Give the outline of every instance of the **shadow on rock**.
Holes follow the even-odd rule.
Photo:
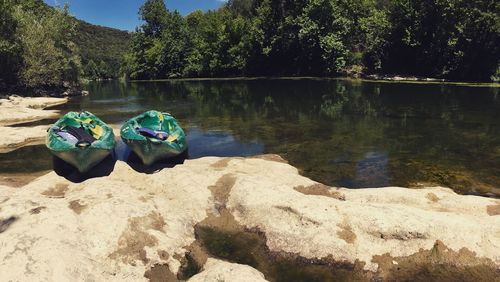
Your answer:
[[[12,216],[6,219],[0,219],[0,233],[2,233],[6,231],[13,223],[19,219],[18,217]]]
[[[183,164],[186,159],[188,159],[188,150],[178,156],[159,161],[158,161],[151,165],[144,165],[141,159],[135,153],[131,151],[126,161],[129,166],[136,171],[141,173],[150,174],[160,171],[166,168],[172,168],[179,164]]]
[[[54,156],[53,157],[53,168],[56,174],[65,178],[70,181],[75,183],[79,183],[89,179],[94,178],[108,176],[113,172],[116,161],[116,158],[111,154],[102,161],[86,173],[80,173],[76,168],[60,159]]]

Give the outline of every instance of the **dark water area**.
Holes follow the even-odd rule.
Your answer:
[[[129,118],[149,109],[168,111],[176,117],[187,134],[190,158],[209,156],[245,156],[267,153],[279,154],[300,170],[303,175],[329,185],[352,188],[394,186],[415,187],[433,185],[448,186],[461,193],[500,197],[500,87],[473,87],[469,85],[369,82],[354,80],[292,79],[259,79],[255,80],[184,80],[122,83],[117,81],[93,83],[88,86],[91,96],[73,98],[68,104],[56,107],[64,112],[87,110],[99,116],[107,123],[119,125]],[[0,168],[14,170],[41,170],[45,162],[19,163],[11,162],[18,155],[34,154],[40,159],[50,154],[41,146],[33,146],[0,156]]]

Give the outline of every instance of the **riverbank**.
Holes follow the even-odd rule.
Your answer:
[[[67,103],[68,98],[48,98],[46,97],[28,98],[16,96],[11,96],[6,99],[0,99],[0,130],[2,134],[0,141],[0,154],[8,153],[29,145],[43,144],[48,126],[44,125],[34,126],[23,126],[23,124],[34,122],[46,119],[54,119],[60,117],[60,112],[56,110],[47,110],[47,108]],[[48,172],[43,171],[32,173],[10,173],[2,171],[0,174],[0,185],[5,184],[9,184],[13,186],[21,186]],[[27,163],[38,160],[26,159]]]
[[[451,81],[442,79],[430,78],[425,78],[410,76],[402,76],[396,75],[392,76],[380,75],[366,75],[359,77],[350,76],[338,77],[326,77],[304,76],[270,76],[242,77],[207,77],[177,78],[163,79],[141,80],[130,80],[130,82],[150,82],[173,81],[229,81],[242,80],[246,81],[257,80],[278,80],[276,79],[285,80],[344,80],[364,82],[395,83],[420,84],[435,84],[452,85],[472,87],[500,87],[500,83],[496,82],[481,82]]]
[[[72,85],[65,83],[58,87],[30,87],[19,85],[13,85],[9,87],[4,86],[0,88],[0,99],[7,99],[12,96],[33,97],[67,97],[84,96],[90,94],[82,88],[82,85],[86,83],[86,81],[81,81],[82,84]]]
[[[12,127],[15,125],[32,122],[44,119],[53,119],[60,116],[60,112],[56,110],[45,110],[47,108],[67,103],[67,98],[47,98],[43,97],[37,98],[25,98],[17,96],[11,96],[7,99],[0,99],[0,129],[3,133],[3,137],[0,141],[0,153],[5,153],[30,144],[37,144],[42,142],[45,138],[47,126],[20,126]]]
[[[112,173],[107,177],[90,179],[81,183],[73,183],[52,172],[20,188],[0,187],[0,236],[5,244],[0,250],[0,270],[6,279],[79,280],[83,277],[108,281],[137,281],[163,279],[187,279],[196,274],[192,281],[203,281],[202,277],[221,277],[233,281],[245,281],[236,278],[248,275],[253,279],[274,281],[287,275],[323,280],[341,276],[363,281],[381,278],[385,280],[427,279],[495,281],[500,269],[500,200],[474,196],[461,196],[446,188],[409,189],[393,187],[357,190],[328,187],[299,175],[297,170],[275,154],[248,158],[227,158],[207,157],[195,160],[187,160],[184,164],[152,174],[139,173],[123,162],[117,162]]]
[[[426,279],[495,281],[500,268],[500,200],[476,196],[464,196],[442,187],[425,187],[413,189],[395,187],[358,189],[349,189],[326,186],[300,175],[298,170],[276,154],[243,158],[204,157],[150,174],[140,173],[122,161],[112,163],[110,175],[75,183],[51,171],[40,175],[0,180],[0,237],[5,244],[0,250],[0,271],[5,279],[64,280],[146,281],[174,280],[204,281],[216,279],[230,281],[274,281],[299,277],[321,281],[342,278],[361,281]],[[0,101],[0,122],[5,130],[21,129],[19,135],[34,133],[42,141],[46,131],[31,126],[13,127],[9,125],[59,117],[62,113],[44,108],[67,102],[67,99],[14,97]],[[25,146],[23,138],[11,142],[15,148]]]

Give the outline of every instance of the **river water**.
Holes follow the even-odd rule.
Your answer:
[[[150,82],[95,82],[87,87],[91,95],[72,99],[68,104],[56,107],[64,111],[86,110],[100,116],[104,121],[118,126],[130,117],[150,109],[167,111],[176,117],[187,134],[190,158],[209,156],[245,156],[267,153],[279,154],[300,170],[303,175],[329,185],[352,188],[394,186],[415,187],[434,185],[448,186],[461,193],[500,197],[500,88],[469,85],[377,82],[339,79],[260,79],[232,80],[181,80]],[[50,155],[43,145],[25,147],[7,154],[0,154],[0,171],[15,173],[27,172],[34,173],[51,169]],[[37,159],[27,163],[26,158]],[[47,124],[54,121],[42,121]]]

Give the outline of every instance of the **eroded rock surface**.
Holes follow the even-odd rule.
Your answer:
[[[9,99],[0,99],[0,125],[11,125],[20,123],[24,123],[32,121],[36,121],[41,119],[54,118],[58,116],[59,112],[54,110],[44,110],[45,108],[66,103],[68,99],[64,98],[56,98],[38,97],[40,98],[11,96]]]
[[[12,96],[8,99],[0,99],[0,131],[3,137],[0,140],[0,153],[5,153],[29,144],[42,144],[46,135],[47,126],[17,127],[9,127],[12,125],[52,118],[57,118],[60,112],[56,110],[43,110],[48,107],[66,103],[67,98],[27,98]]]
[[[0,153],[6,153],[17,149],[23,146],[30,145],[40,144],[44,143],[47,132],[48,126],[22,127],[4,127],[0,126],[0,130],[2,133],[2,137],[0,141]]]
[[[192,281],[208,281],[214,277],[235,281],[231,277],[254,277],[258,279],[276,280],[271,273],[295,269],[294,263],[317,266],[301,276],[321,271],[328,278],[328,269],[341,268],[343,276],[369,280],[375,278],[398,280],[418,273],[428,278],[435,274],[448,278],[485,280],[497,277],[500,264],[500,216],[497,211],[500,200],[481,197],[458,195],[446,188],[411,189],[395,187],[357,190],[330,188],[299,175],[297,169],[274,157],[252,158],[224,158],[209,157],[195,160],[151,174],[138,173],[123,162],[117,162],[111,176],[91,179],[77,184],[50,173],[21,188],[0,187],[0,272],[4,280],[71,281],[79,280],[116,281],[172,281],[181,278],[186,279],[195,274]],[[225,253],[224,262],[210,257],[222,257],[212,249],[227,246],[226,241],[215,238],[215,243],[207,247],[200,237],[201,232],[226,236],[228,240],[240,240],[242,249],[247,242],[235,235],[247,233],[254,246],[275,262],[288,261],[280,270],[264,264],[249,251],[239,260],[227,254],[243,253],[234,249]],[[448,272],[461,276],[446,276]],[[244,263],[254,268],[233,263]]]

